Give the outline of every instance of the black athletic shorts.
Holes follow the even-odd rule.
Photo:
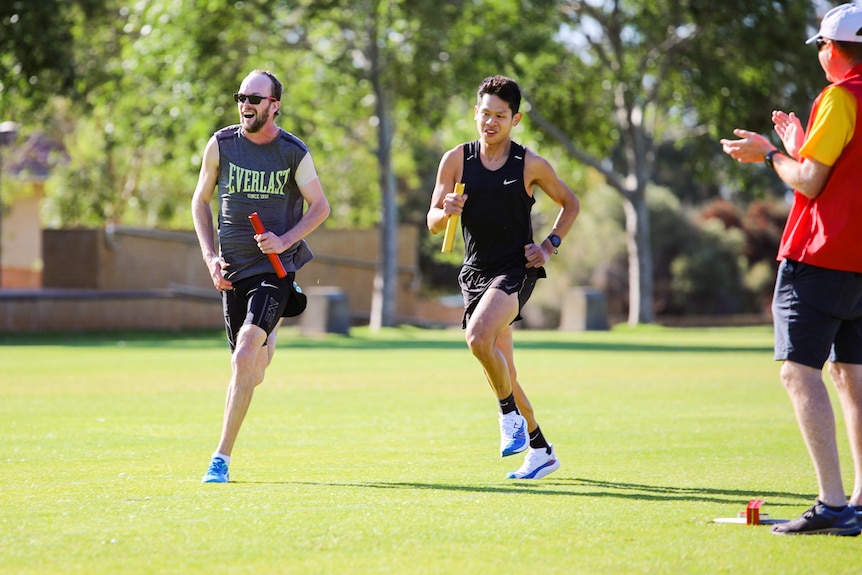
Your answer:
[[[520,312],[531,296],[538,279],[547,277],[545,268],[521,268],[494,275],[485,274],[475,269],[464,266],[461,270],[458,278],[462,293],[465,309],[462,320],[462,328],[466,328],[467,322],[484,294],[490,289],[499,289],[510,295],[518,292],[519,312],[513,322],[523,319]]]
[[[235,349],[238,332],[246,324],[257,325],[269,335],[277,326],[294,291],[293,284],[296,273],[290,272],[283,278],[279,278],[275,273],[258,275],[233,282],[233,289],[223,291],[223,307],[226,332],[231,351]]]
[[[775,334],[775,359],[780,361],[787,360],[821,370],[826,361],[854,364],[862,364],[862,274],[828,269],[785,259],[779,266],[772,306]]]

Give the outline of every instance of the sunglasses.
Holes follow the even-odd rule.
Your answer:
[[[273,97],[268,97],[256,95],[248,95],[240,93],[235,93],[233,97],[236,103],[244,103],[247,101],[254,105],[260,104],[262,100],[279,101]]]
[[[819,52],[826,45],[832,41],[821,37],[814,40]]]

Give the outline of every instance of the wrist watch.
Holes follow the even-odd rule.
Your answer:
[[[551,243],[554,248],[554,254],[558,254],[558,249],[562,243],[562,239],[558,235],[554,234],[550,234],[547,238]]]
[[[782,152],[778,149],[774,149],[766,154],[764,158],[764,162],[767,167],[775,171],[775,168],[773,162],[773,156]]]

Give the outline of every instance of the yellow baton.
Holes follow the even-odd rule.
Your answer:
[[[451,214],[448,219],[445,231],[443,244],[441,252],[446,253],[450,253],[452,250],[460,216],[455,214]],[[455,185],[454,194],[461,195],[464,193],[465,183],[456,183]]]

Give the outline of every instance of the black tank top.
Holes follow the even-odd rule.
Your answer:
[[[512,141],[507,162],[497,171],[488,170],[481,161],[479,141],[464,143],[464,164],[462,181],[465,185],[465,192],[469,197],[464,207],[461,218],[462,230],[465,242],[465,256],[464,265],[490,275],[496,275],[514,270],[523,270],[525,266],[524,246],[533,242],[530,212],[536,199],[527,194],[524,181],[525,148]]]

